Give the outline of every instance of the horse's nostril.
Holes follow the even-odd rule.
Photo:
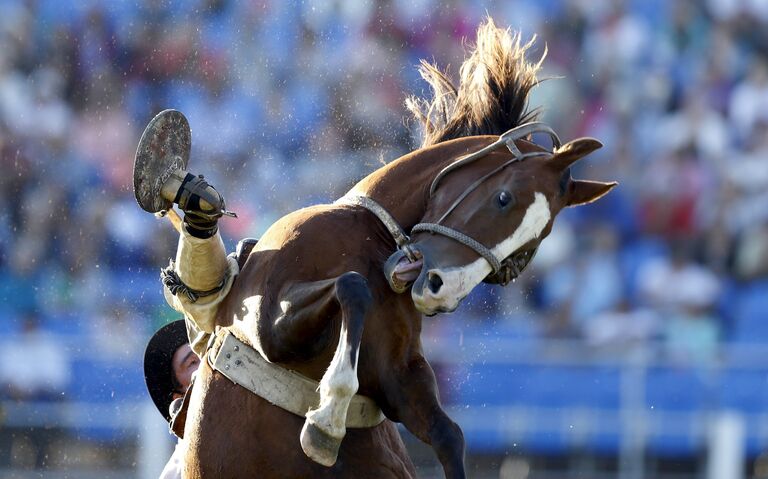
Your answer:
[[[428,275],[427,282],[429,290],[434,294],[437,294],[441,288],[443,284],[442,278],[437,274],[429,271]]]

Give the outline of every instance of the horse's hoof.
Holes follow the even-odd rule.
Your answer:
[[[336,438],[324,432],[317,426],[305,420],[300,437],[301,446],[305,454],[314,461],[324,466],[329,467],[334,465],[336,461],[342,438]]]

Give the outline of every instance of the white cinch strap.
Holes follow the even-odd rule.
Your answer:
[[[303,418],[309,410],[317,407],[321,401],[318,391],[319,383],[300,374],[267,361],[255,350],[228,332],[213,362],[213,367],[230,380],[277,406]],[[372,399],[361,395],[354,395],[350,403],[346,421],[346,428],[369,428],[380,424],[386,417]]]

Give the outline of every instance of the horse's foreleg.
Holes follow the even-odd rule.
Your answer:
[[[335,283],[335,296],[341,308],[342,318],[339,341],[332,360],[320,382],[320,403],[318,407],[310,411],[301,432],[301,444],[304,451],[311,459],[326,466],[335,464],[340,445],[346,431],[346,417],[350,401],[357,391],[359,385],[357,375],[358,356],[365,319],[372,302],[372,297],[365,278],[354,272],[341,275]]]
[[[341,277],[320,281],[294,284],[280,295],[279,304],[280,310],[274,322],[265,322],[261,324],[264,330],[260,331],[259,343],[268,359],[273,362],[283,362],[314,358],[328,346],[333,328],[329,319],[338,313],[339,305],[336,295],[337,283]]]
[[[432,446],[441,464],[448,479],[466,477],[464,467],[464,440],[463,433],[458,425],[449,418],[440,405],[434,373],[431,367],[422,356],[412,360],[406,367],[393,372],[396,376],[391,389],[385,391],[392,411],[385,411],[390,418],[403,423],[409,431],[424,442]]]
[[[301,434],[301,445],[308,457],[321,464],[331,467],[336,461],[339,447],[346,431],[346,416],[350,401],[358,389],[357,367],[359,350],[366,315],[373,300],[366,279],[358,273],[350,272],[333,279],[294,285],[280,296],[281,314],[271,327],[267,339],[261,341],[263,351],[270,361],[280,362],[304,356],[309,357],[317,355],[328,343],[317,339],[334,328],[329,319],[341,311],[340,335],[334,355],[320,382],[320,404],[309,412]]]

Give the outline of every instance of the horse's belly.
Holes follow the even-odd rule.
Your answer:
[[[342,443],[337,463],[331,468],[324,467],[307,458],[300,447],[299,438],[304,419],[280,409],[241,387],[234,384],[217,372],[212,371],[206,360],[202,361],[192,394],[185,435],[188,446],[185,462],[185,479],[254,477],[259,478],[317,478],[360,477],[403,478],[415,476],[415,471],[394,424],[388,421],[372,429],[350,429]]]

